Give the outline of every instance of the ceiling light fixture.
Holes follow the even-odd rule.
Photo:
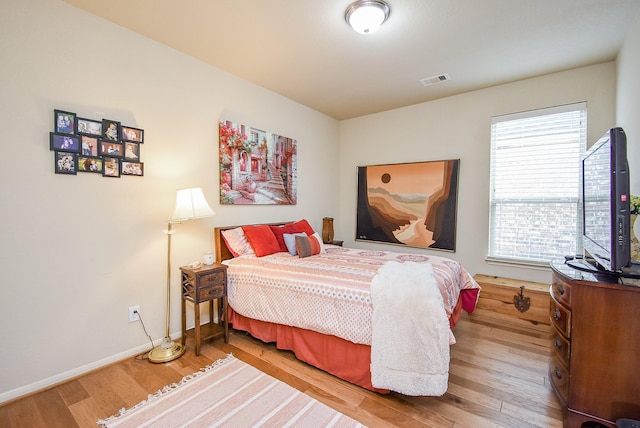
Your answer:
[[[390,8],[384,1],[378,0],[358,0],[350,5],[346,10],[345,19],[355,31],[361,34],[368,34],[372,33],[378,29],[382,23],[386,21],[390,13]]]

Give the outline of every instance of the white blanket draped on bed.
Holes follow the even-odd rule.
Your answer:
[[[372,316],[371,370],[373,387],[393,390],[407,395],[420,396],[424,395],[439,396],[447,391],[450,354],[450,326],[431,264],[423,263],[387,261],[380,269],[371,282]]]

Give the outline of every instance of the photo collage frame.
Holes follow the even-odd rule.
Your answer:
[[[142,177],[144,173],[144,164],[141,160],[141,146],[144,142],[144,129],[122,125],[119,121],[108,119],[99,120],[79,117],[77,113],[54,109],[54,131],[50,133],[50,150],[54,152],[54,168],[56,174],[66,174],[75,175],[79,172],[100,174],[105,177],[137,176]]]

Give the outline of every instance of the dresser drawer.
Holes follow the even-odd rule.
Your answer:
[[[562,362],[564,366],[569,367],[570,353],[570,344],[569,340],[565,337],[559,331],[554,328],[552,334],[551,343],[551,347],[554,353]]]
[[[559,398],[566,404],[568,399],[569,385],[569,373],[567,369],[556,355],[551,358],[551,362],[549,368],[549,376],[551,384],[554,389],[558,394]]]
[[[225,284],[220,284],[215,286],[199,288],[198,291],[197,302],[206,301],[213,299],[219,298],[225,296]]]
[[[567,338],[571,338],[571,311],[566,308],[561,304],[557,302],[552,293],[550,301],[550,318],[553,326],[561,333]]]
[[[567,307],[571,307],[571,291],[572,285],[566,282],[554,275],[553,280],[551,287],[551,293],[557,301],[567,306]]]

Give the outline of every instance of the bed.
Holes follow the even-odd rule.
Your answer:
[[[324,244],[305,219],[297,222],[217,227],[214,232],[217,261],[227,265],[228,289],[228,320],[234,329],[244,331],[265,342],[274,342],[278,348],[293,351],[297,358],[347,381],[377,392],[387,393],[391,390],[410,395],[441,395],[445,392],[448,378],[449,346],[456,342],[452,330],[459,319],[462,310],[473,312],[481,289],[462,265],[451,259],[436,256],[385,251],[371,251]],[[434,283],[429,288],[423,284],[430,281]]]

